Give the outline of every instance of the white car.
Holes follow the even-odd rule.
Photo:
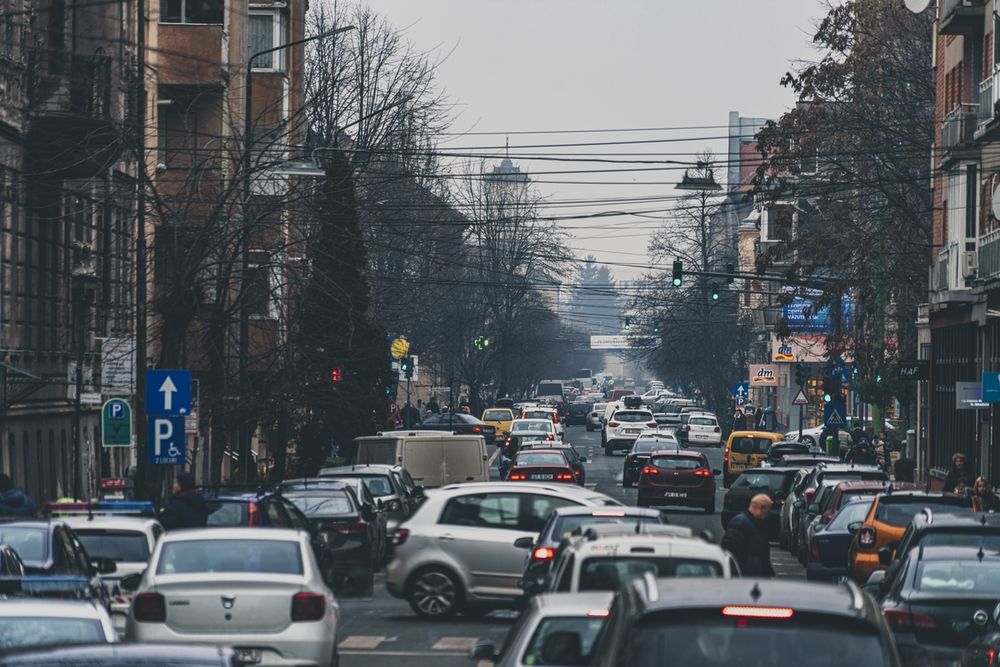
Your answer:
[[[616,449],[629,449],[642,432],[646,429],[657,429],[657,424],[649,410],[620,409],[614,412],[605,425],[602,434],[602,442],[606,456],[610,456]]]
[[[325,584],[314,556],[309,532],[287,529],[231,528],[170,531],[161,538],[135,592],[126,632],[127,641],[184,644],[199,643],[232,646],[243,664],[285,667],[289,665],[336,666],[340,610],[334,595]]]
[[[111,619],[106,609],[96,600],[58,600],[39,598],[6,597],[0,604],[0,650],[4,650],[22,647],[112,643],[117,642],[117,636]]]
[[[561,551],[551,568],[547,592],[571,592],[616,591],[630,580],[650,574],[655,578],[682,577],[709,577],[730,578],[737,572],[732,557],[719,546],[693,536],[690,529],[679,526],[643,524],[643,532],[636,534],[635,530],[623,530],[618,526],[599,527],[587,530],[582,536],[573,538]]]
[[[562,437],[564,433],[564,426],[559,418],[557,409],[543,406],[528,408],[523,409],[518,419],[548,419],[553,423],[557,436]]]
[[[716,416],[709,413],[693,413],[682,425],[678,431],[679,439],[692,445],[702,445],[721,446],[721,430]]]
[[[589,432],[601,429],[603,427],[604,419],[604,413],[608,403],[600,402],[594,404],[591,411],[587,416],[586,430]]]
[[[672,392],[661,388],[655,388],[648,391],[641,395],[642,404],[651,405],[664,397],[672,395]]]
[[[146,569],[149,557],[164,530],[156,519],[122,516],[94,516],[90,517],[84,516],[65,516],[64,520],[74,531],[90,557],[110,559],[116,563],[116,572],[100,576],[111,601],[111,615],[117,632],[123,638],[132,597],[130,593],[121,590],[119,583],[124,576],[141,573]]]
[[[508,606],[523,594],[520,584],[530,552],[525,546],[536,540],[551,512],[560,507],[621,505],[615,499],[580,486],[561,484],[492,482],[455,485],[428,491],[426,500],[412,517],[399,527],[394,537],[394,557],[386,569],[386,585],[390,594],[407,600],[415,613],[426,618],[443,619],[461,611]]]

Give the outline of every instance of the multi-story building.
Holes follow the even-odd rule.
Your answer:
[[[124,0],[73,5],[62,0],[12,0],[0,15],[0,469],[38,500],[87,491],[97,476],[121,475],[133,459],[129,448],[101,450],[98,418],[101,394],[129,392],[129,386],[102,387],[100,369],[101,344],[129,339],[132,326],[132,244],[134,237],[135,154],[130,148],[134,120],[135,76],[131,3]]]

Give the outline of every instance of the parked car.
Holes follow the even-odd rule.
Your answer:
[[[660,450],[651,454],[648,463],[643,468],[639,477],[637,505],[643,507],[658,505],[681,505],[701,507],[710,514],[715,512],[716,502],[716,488],[715,475],[721,472],[712,469],[706,456],[701,452],[690,450]]]
[[[410,516],[423,499],[423,488],[417,484],[406,469],[399,465],[393,466],[385,464],[365,465],[327,467],[320,470],[319,477],[332,477],[343,480],[360,479],[374,500],[375,509],[379,509],[379,502],[386,515],[387,530],[390,536],[395,530],[396,526]],[[366,502],[364,498],[357,499]]]
[[[828,522],[815,532],[810,541],[808,558],[806,566],[807,579],[811,581],[830,581],[839,582],[847,576],[848,554],[851,542],[860,527],[874,498],[865,496],[855,496],[844,503]]]
[[[386,569],[386,586],[391,595],[407,600],[415,613],[426,618],[447,618],[458,612],[510,606],[523,594],[519,584],[524,570],[525,551],[514,543],[520,538],[536,539],[553,509],[570,506],[619,506],[617,501],[603,494],[576,485],[495,482],[491,483],[454,485],[428,492],[426,501],[408,521],[398,528],[394,540],[394,557]]]

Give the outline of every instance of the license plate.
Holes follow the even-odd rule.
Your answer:
[[[685,498],[688,496],[687,492],[679,492],[667,491],[664,493],[664,497],[671,498]]]
[[[631,435],[633,434],[637,434],[641,432],[637,429],[625,429],[623,433]]]
[[[234,650],[239,661],[245,664],[255,664],[261,662],[261,650],[258,648],[235,648]]]
[[[743,470],[747,469],[747,465],[746,464],[738,463],[731,463],[730,465],[730,469],[735,471],[736,470]]]
[[[533,474],[530,479],[546,480],[550,480],[554,478],[554,474]]]

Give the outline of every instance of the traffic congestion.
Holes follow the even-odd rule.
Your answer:
[[[563,398],[500,399],[480,416],[490,432],[430,428],[452,421],[450,411],[426,412],[418,425],[358,438],[355,461],[269,486],[200,488],[182,471],[162,507],[128,498],[127,483],[108,481],[100,499],[63,499],[37,508],[23,495],[0,520],[0,664],[273,665],[431,664],[526,665],[993,665],[1000,640],[1000,515],[992,514],[998,499],[982,484],[940,491],[906,480],[905,466],[850,461],[757,425],[724,433],[698,399],[655,388],[649,392],[583,393],[567,383]],[[7,477],[5,498],[19,496]]]

